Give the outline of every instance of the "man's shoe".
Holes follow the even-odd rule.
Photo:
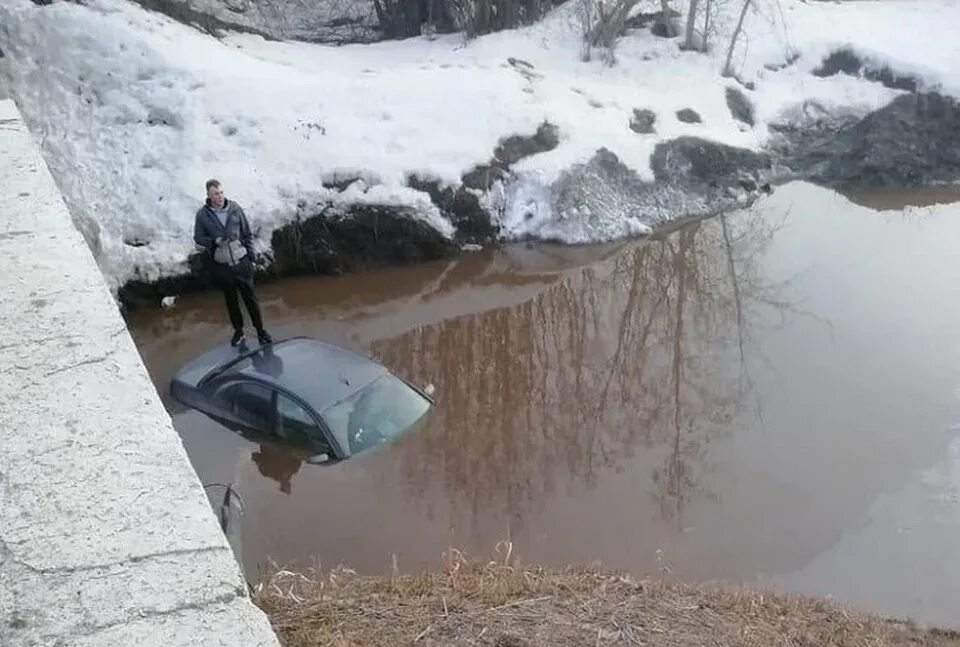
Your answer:
[[[258,333],[258,340],[260,345],[264,345],[269,344],[273,342],[272,338],[266,330],[259,330]]]
[[[231,346],[236,347],[245,344],[245,336],[243,330],[236,330],[233,335],[231,339]]]

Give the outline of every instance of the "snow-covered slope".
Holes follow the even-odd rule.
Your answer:
[[[456,185],[464,172],[489,159],[500,137],[533,133],[545,119],[559,126],[560,145],[517,163],[518,183],[502,192],[507,234],[565,236],[565,226],[552,215],[548,187],[564,170],[606,147],[646,179],[652,179],[650,156],[657,142],[690,134],[758,150],[770,135],[767,127],[805,99],[815,99],[830,111],[863,113],[881,107],[898,93],[873,82],[841,75],[821,79],[810,74],[829,52],[845,45],[898,69],[915,73],[929,85],[960,96],[960,42],[953,32],[960,21],[959,0],[897,0],[834,4],[759,0],[746,25],[747,37],[734,58],[740,79],[753,82],[758,124],[752,128],[734,120],[725,102],[725,88],[735,82],[719,76],[726,40],[738,8],[729,2],[720,18],[716,52],[710,56],[678,51],[677,41],[657,38],[644,29],[631,32],[619,43],[616,66],[583,61],[577,3],[570,1],[534,27],[491,35],[468,42],[457,36],[339,47],[274,41],[238,34],[222,42],[123,0],[89,0],[85,6],[63,2],[40,8],[28,0],[5,0],[0,6],[0,76],[43,144],[44,153],[82,230],[96,247],[103,272],[117,285],[135,276],[149,279],[182,271],[192,244],[193,215],[202,200],[204,180],[217,176],[253,219],[262,244],[268,244],[271,229],[294,218],[299,201],[374,202],[408,205],[444,234],[454,231],[425,194],[406,187],[408,173]],[[570,238],[608,239],[641,231],[643,214],[625,221],[620,216],[569,227]],[[657,115],[655,135],[638,135],[627,127],[635,108],[651,109]],[[344,192],[323,189],[324,182],[353,175],[364,178]],[[511,199],[538,202],[536,218],[518,218]],[[702,116],[703,124],[682,123],[674,113],[689,106]],[[782,66],[798,52],[802,57],[777,72],[766,68]],[[507,62],[519,58],[533,67]]]

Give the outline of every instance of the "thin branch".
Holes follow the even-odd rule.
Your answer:
[[[732,76],[731,62],[736,43],[742,30],[744,20],[752,0],[745,0],[735,29],[731,37],[730,45],[727,54],[722,74],[726,77]]]

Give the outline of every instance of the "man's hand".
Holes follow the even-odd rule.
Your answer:
[[[220,237],[216,237],[214,241],[215,245],[219,247],[220,246],[225,242],[225,238],[221,236]]]

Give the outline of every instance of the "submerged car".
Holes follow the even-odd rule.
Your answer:
[[[223,346],[210,350],[182,367],[171,382],[171,394],[177,400],[253,440],[259,440],[266,436],[307,451],[318,459],[308,462],[327,463],[339,461],[403,435],[423,422],[433,406],[432,387],[422,389],[395,375],[379,363],[344,348],[314,339],[298,337],[251,348]]]

